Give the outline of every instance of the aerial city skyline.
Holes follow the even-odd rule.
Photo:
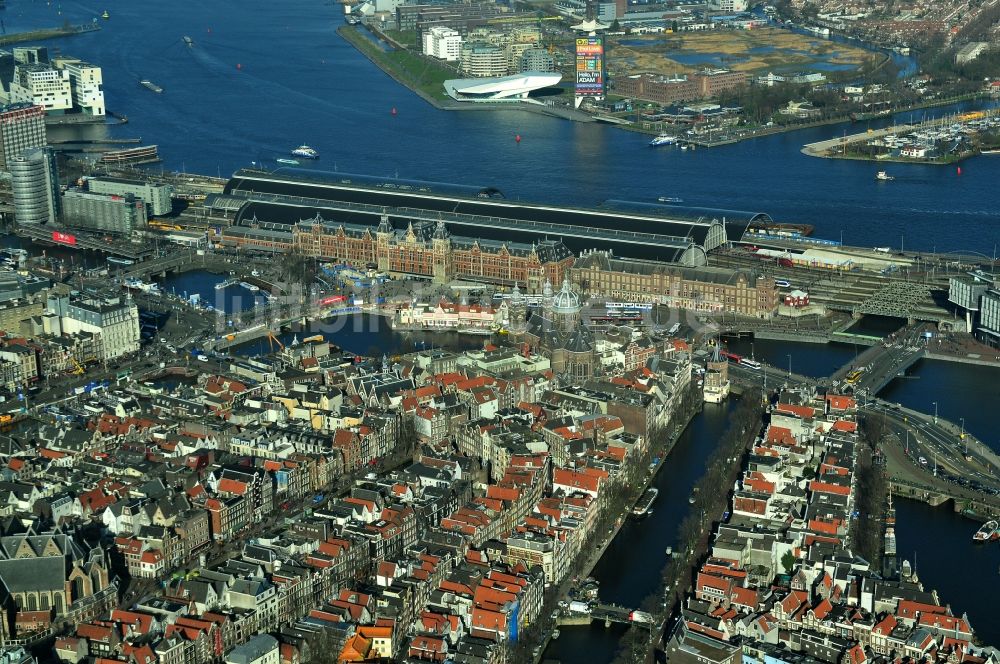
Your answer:
[[[238,2],[84,5],[13,0],[0,4],[0,261],[0,449],[6,500],[0,532],[0,652],[7,661],[278,664],[369,662],[1000,663],[1000,629],[992,599],[1000,563],[1000,445],[992,412],[1000,369],[999,212],[991,200],[1000,171],[1000,5],[797,2],[433,2],[373,0],[247,6]]]

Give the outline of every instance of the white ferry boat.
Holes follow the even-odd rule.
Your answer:
[[[654,138],[650,141],[649,145],[654,147],[664,145],[672,145],[677,143],[677,137],[667,134],[660,134]]]

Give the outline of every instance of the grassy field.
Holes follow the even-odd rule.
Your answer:
[[[457,72],[417,53],[405,50],[384,51],[377,46],[361,32],[367,28],[344,26],[337,30],[341,35],[371,59],[381,68],[405,85],[431,99],[447,99],[443,86],[444,81],[461,77]]]
[[[728,69],[756,74],[772,71],[806,70],[818,63],[858,67],[873,56],[870,52],[854,46],[773,28],[632,36],[617,38],[608,47],[608,65],[615,71],[640,71],[667,74],[692,73],[705,66],[720,66]]]
[[[33,41],[37,41],[80,34],[82,30],[77,26],[67,25],[18,33],[7,34],[0,36],[0,46],[4,46],[14,44]],[[87,30],[100,29],[94,26],[83,26]]]

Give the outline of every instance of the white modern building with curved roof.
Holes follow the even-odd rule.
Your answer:
[[[489,78],[457,79],[444,81],[444,86],[448,95],[459,101],[495,102],[500,101],[519,101],[526,100],[530,92],[558,84],[563,76],[559,73],[547,72],[525,72],[517,75]]]

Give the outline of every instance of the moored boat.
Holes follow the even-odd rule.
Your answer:
[[[676,143],[677,139],[675,136],[667,134],[660,134],[654,138],[650,141],[649,145],[654,147],[664,145],[672,145]]]
[[[633,516],[644,516],[651,513],[651,508],[653,503],[657,497],[659,492],[658,488],[654,487],[649,487],[643,494],[634,506],[633,511]]]
[[[894,176],[888,175],[886,171],[878,171],[875,177],[876,180],[883,181],[890,181],[894,180]]]
[[[996,520],[992,520],[985,523],[973,536],[973,541],[978,542],[983,542],[992,541],[1000,538],[1000,525]]]

